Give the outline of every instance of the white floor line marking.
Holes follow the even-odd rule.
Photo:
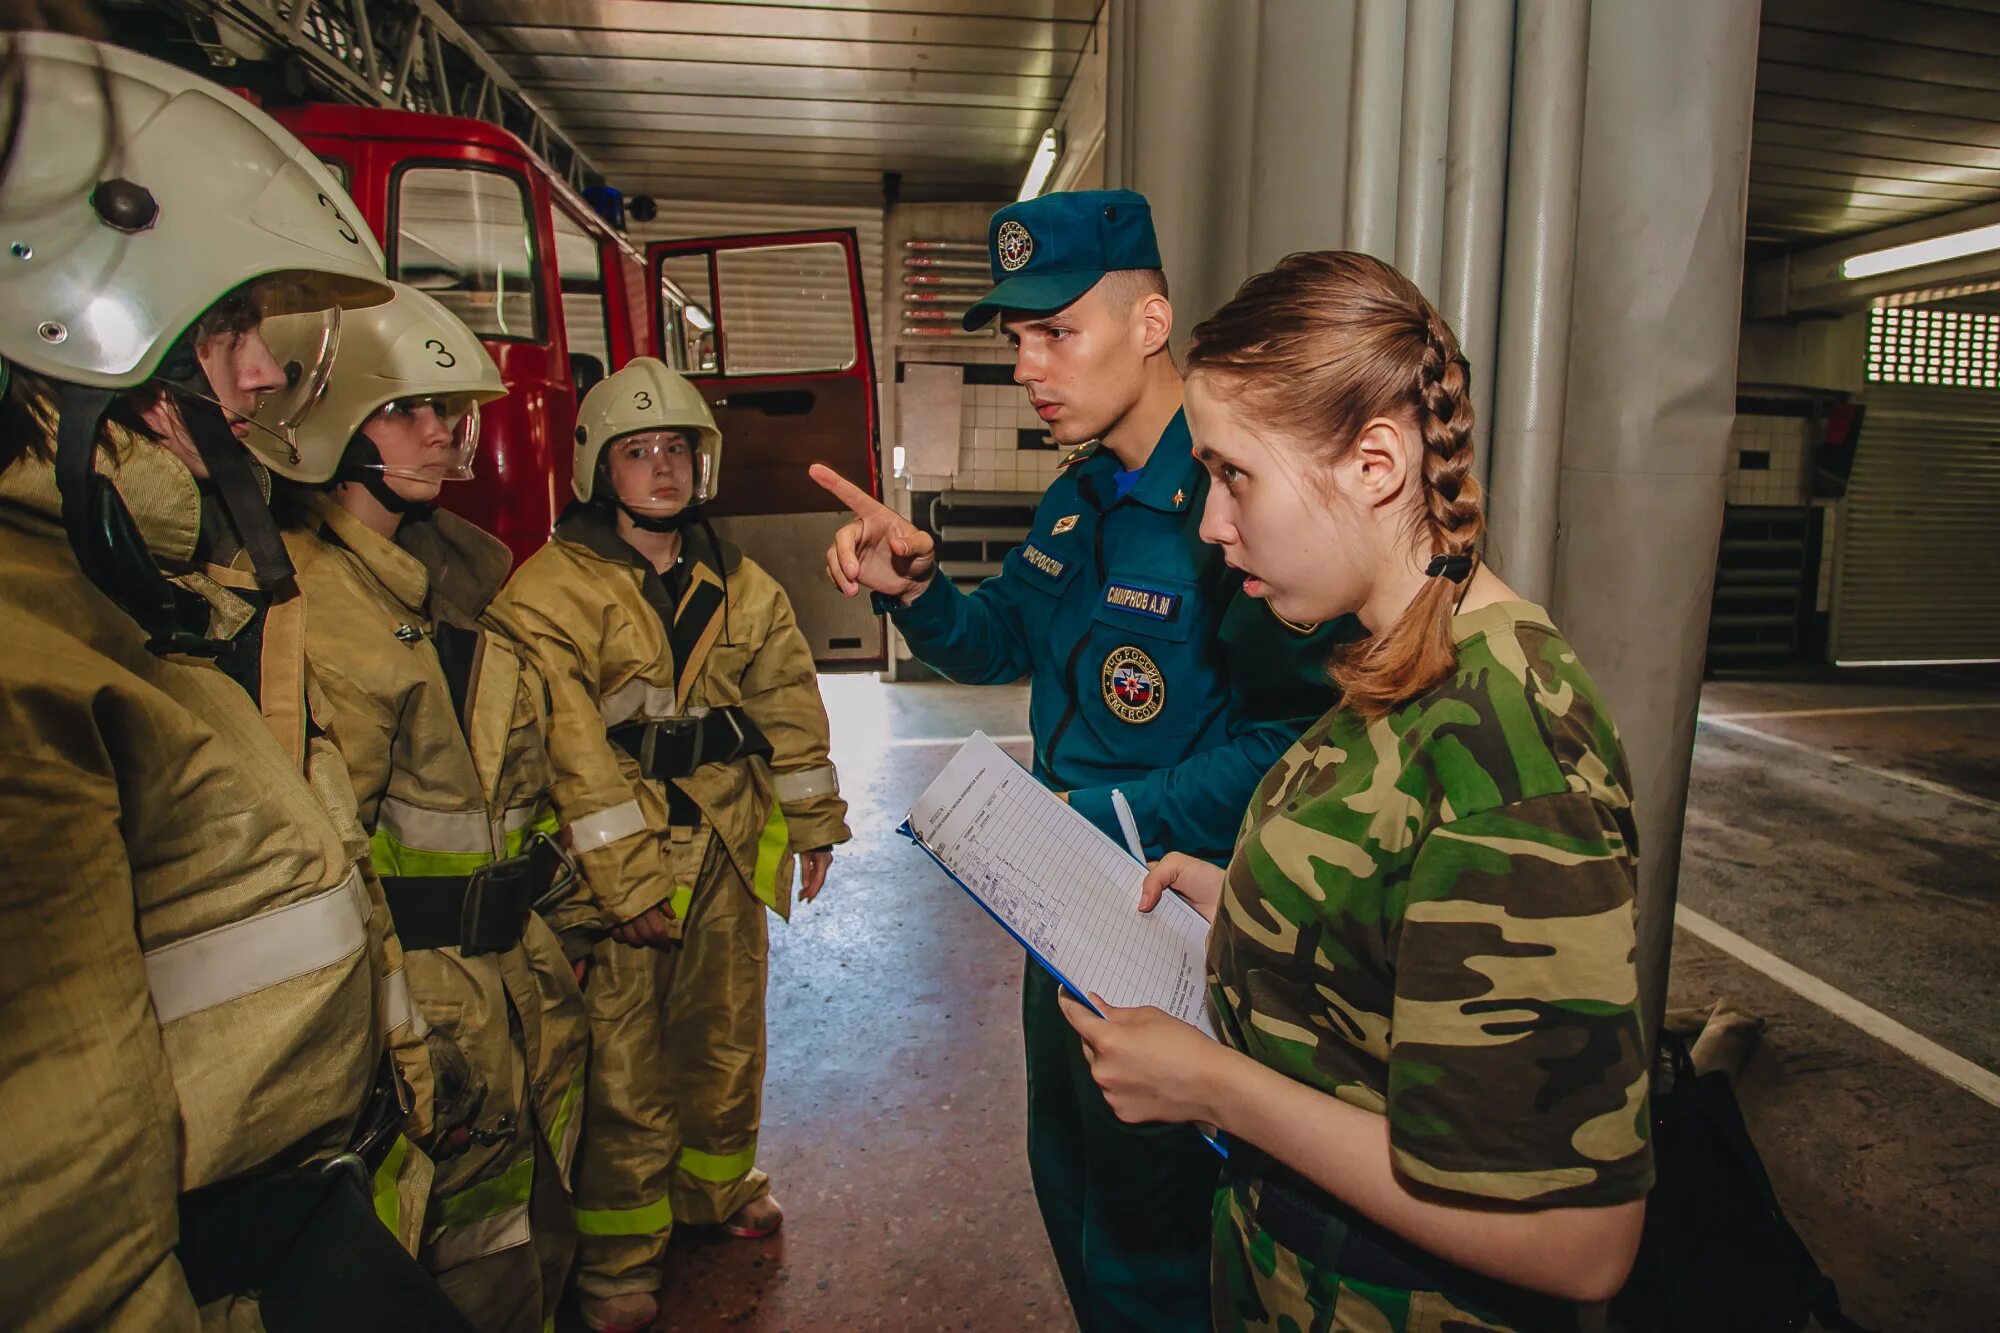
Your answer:
[[[961,746],[971,739],[969,735],[948,737],[904,737],[892,738],[874,743],[883,748],[907,748],[933,746]],[[1032,735],[1021,734],[1017,735],[994,735],[989,738],[999,745],[1032,744]]]
[[[1859,772],[2000,814],[2000,802],[1911,774],[1864,764],[1850,757],[1784,737],[1725,718],[1703,716],[1698,719],[1700,725],[1752,738],[1765,743],[1801,751],[1829,763],[1851,768]]]
[[[1700,715],[1706,720],[1745,722],[1755,720],[1936,712],[1980,711],[2000,710],[2000,702],[1964,702],[1960,703],[1942,703],[1813,708],[1740,712]]]
[[[1705,942],[1729,954],[1821,1008],[1851,1024],[1992,1105],[2000,1108],[2000,1076],[1954,1053],[1838,989],[1761,948],[1687,906],[1676,905],[1676,924]]]

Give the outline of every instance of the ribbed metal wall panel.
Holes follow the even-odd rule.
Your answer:
[[[2000,391],[1874,385],[1863,396],[1868,408],[1842,517],[1832,622],[1833,656],[1841,662],[2000,658],[2000,540],[1993,515],[2000,512]]]

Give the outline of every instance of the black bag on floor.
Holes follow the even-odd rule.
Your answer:
[[[1799,1333],[1814,1316],[1828,1333],[1864,1333],[1840,1312],[1837,1293],[1783,1213],[1743,1119],[1729,1077],[1720,1071],[1697,1076],[1685,1040],[1663,1031],[1660,1037],[1660,1071],[1651,1100],[1656,1183],[1649,1199],[1640,1251],[1630,1278],[1610,1306],[1612,1327],[1627,1333]]]

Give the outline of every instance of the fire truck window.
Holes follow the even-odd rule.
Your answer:
[[[715,373],[718,367],[713,322],[709,312],[713,309],[707,254],[669,256],[662,261],[662,346],[674,352],[673,365],[689,373]]]
[[[344,190],[352,190],[350,171],[345,161],[335,157],[322,155],[320,159],[341,185]]]
[[[608,368],[611,364],[608,309],[606,303],[602,248],[599,240],[559,206],[553,210],[555,245],[561,285],[563,318],[570,353],[591,355]]]
[[[394,276],[429,293],[462,319],[477,335],[539,342],[541,325],[526,188],[518,178],[497,172],[462,168],[412,168],[401,173],[396,182]]]
[[[856,359],[853,311],[845,249],[833,242],[817,242],[719,251],[715,254],[724,340],[725,373],[731,376],[835,370],[851,367]]]
[[[689,362],[686,335],[686,304],[663,285],[661,296],[661,316],[663,336],[661,340],[661,357],[673,370],[685,372],[689,369]]]

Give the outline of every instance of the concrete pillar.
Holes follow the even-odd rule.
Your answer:
[[[1632,763],[1640,838],[1639,951],[1641,998],[1650,1025],[1663,1012],[1682,831],[1734,406],[1751,124],[1759,16],[1757,0],[1716,0],[1698,5],[1599,4],[1591,17],[1560,502],[1554,614],[1606,695]]]
[[[1516,22],[1510,154],[1507,170],[1506,234],[1489,447],[1479,463],[1488,488],[1488,557],[1502,577],[1527,599],[1547,606],[1554,594],[1557,504],[1567,384],[1577,198],[1591,12],[1590,0],[1520,0]]]
[[[1487,455],[1493,393],[1508,153],[1509,106],[1514,44],[1514,0],[1470,0],[1457,6],[1452,41],[1449,131],[1443,216],[1443,275],[1437,303],[1458,336],[1471,369],[1476,457]]]
[[[1258,38],[1252,162],[1249,199],[1248,272],[1262,271],[1296,250],[1342,249],[1346,219],[1350,95],[1347,74],[1353,63],[1356,0],[1263,0]]]
[[[1395,255],[1406,9],[1404,0],[1358,0],[1349,92],[1346,248],[1393,260]]]
[[[1441,295],[1447,146],[1451,113],[1451,81],[1455,0],[1407,0],[1403,78],[1395,257],[1396,264],[1434,303]]]

